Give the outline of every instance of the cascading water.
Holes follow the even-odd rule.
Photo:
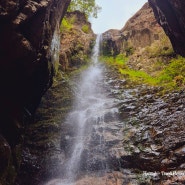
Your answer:
[[[52,38],[50,51],[51,53],[51,57],[52,55],[51,61],[54,67],[55,73],[58,69],[57,70],[59,63],[60,46],[60,37],[59,26],[56,26],[56,28],[54,32],[53,38]]]
[[[62,166],[61,172],[62,176],[60,180],[55,180],[51,182],[47,183],[47,185],[75,185],[80,183],[76,183],[80,177],[96,172],[97,177],[105,173],[109,170],[111,161],[110,163],[109,159],[112,153],[116,153],[114,149],[109,150],[111,143],[110,134],[109,130],[113,128],[116,136],[121,126],[118,128],[114,128],[114,117],[118,111],[115,107],[115,101],[113,98],[109,97],[109,93],[105,87],[106,85],[105,81],[104,66],[98,62],[99,52],[99,45],[101,37],[102,36],[98,35],[96,41],[93,52],[92,59],[92,64],[81,74],[80,79],[77,90],[74,104],[73,109],[68,115],[65,123],[67,126],[69,131],[66,134],[64,139],[65,141],[65,148],[66,162]],[[110,128],[107,128],[107,122],[109,123]],[[107,184],[104,181],[103,184]]]

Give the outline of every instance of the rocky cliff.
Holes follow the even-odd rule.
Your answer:
[[[91,24],[88,21],[84,13],[82,13],[79,11],[73,11],[75,12],[70,12],[66,14],[65,19],[65,23],[62,23],[61,28],[61,42],[60,59],[60,63],[62,67],[62,70],[68,70],[79,66],[83,64],[88,61],[87,60],[88,56],[91,54],[91,50],[95,40],[95,35],[91,28]]]
[[[152,9],[147,2],[135,15],[128,20],[124,27],[120,30],[109,30],[103,34],[103,38],[105,42],[108,42],[108,48],[113,50],[115,54],[117,54],[121,52],[125,52],[129,55],[129,50],[134,50],[139,48],[143,48],[152,44],[155,40],[159,40],[160,38],[161,33],[163,33],[163,31],[159,24],[157,22],[154,16]]]
[[[0,182],[6,181],[13,182],[16,170],[19,168],[19,164],[18,153],[20,153],[20,146],[18,145],[22,139],[21,135],[25,124],[31,120],[43,94],[50,86],[52,82],[54,63],[52,63],[52,53],[51,44],[55,30],[57,30],[67,8],[71,0],[66,1],[62,0],[54,1],[56,0],[30,0],[32,1],[24,0],[8,0],[10,1],[2,0],[0,3],[0,60],[0,82],[1,86],[0,97],[0,123],[1,121],[0,130],[0,152],[0,164]]]
[[[173,55],[173,50],[170,42],[168,38],[162,28],[157,22],[152,9],[147,2],[138,12],[128,20],[124,27],[120,30],[109,30],[103,34],[103,53],[106,54],[115,56],[121,53],[129,57],[128,63],[129,67],[133,68],[137,70],[143,70],[149,73],[153,73],[154,66],[156,61],[164,60],[163,61],[168,60],[169,56]]]
[[[181,55],[184,56],[185,56],[185,14],[184,10],[185,6],[185,2],[180,0],[167,0],[163,1],[159,0],[149,0],[149,2],[151,6],[152,7],[156,18],[158,22],[163,28],[170,39],[174,49],[176,53]]]

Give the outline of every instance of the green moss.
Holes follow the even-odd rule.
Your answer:
[[[74,24],[76,20],[76,16],[73,16],[69,18],[65,17],[62,19],[62,24],[61,22],[60,30],[61,32],[68,31],[72,30],[73,26],[73,24]]]
[[[128,59],[127,57],[122,54],[120,54],[115,57],[103,56],[99,59],[102,61],[105,61],[108,65],[112,65],[122,69],[122,68],[126,67],[126,63]]]
[[[132,81],[136,82],[140,84],[141,83],[148,84],[154,86],[158,84],[158,79],[155,78],[151,76],[145,72],[144,71],[134,70],[128,68],[126,69],[119,69],[120,73],[125,77],[129,78]]]
[[[163,83],[163,82],[168,83],[174,83],[172,84],[176,87],[184,86],[185,84],[185,58],[178,56],[180,57],[172,59],[168,65],[166,67],[161,73],[159,77],[160,82]]]
[[[109,65],[117,69],[121,75],[121,77],[126,79],[132,83],[137,84],[146,84],[152,86],[158,86],[163,87],[164,90],[169,90],[180,89],[184,87],[185,83],[185,58],[181,57],[180,56],[171,60],[169,64],[162,64],[164,65],[161,71],[159,72],[154,76],[152,76],[143,71],[139,70],[134,70],[130,68],[129,67],[126,62],[127,62],[127,58],[123,55],[119,55],[115,58],[111,57],[101,57],[101,60],[106,62]]]
[[[88,34],[90,31],[89,26],[85,24],[86,25],[81,26],[83,27],[81,28],[84,33]]]

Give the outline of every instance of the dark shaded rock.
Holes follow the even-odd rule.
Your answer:
[[[54,65],[51,61],[51,43],[55,29],[59,29],[59,25],[70,2],[70,0],[66,1],[62,0],[57,1],[51,0],[36,1],[20,0],[22,1],[14,0],[7,1],[3,0],[0,3],[0,60],[0,85],[1,83],[0,100],[1,103],[0,108],[0,123],[1,121],[0,132],[7,141],[13,150],[17,147],[16,146],[21,140],[20,136],[25,123],[31,120],[40,101],[41,97],[52,84],[53,72]],[[14,158],[16,158],[16,153]]]
[[[34,185],[43,184],[44,181],[52,176],[52,174],[61,174],[61,169],[58,168],[58,164],[60,164],[63,159],[63,156],[61,152],[60,145],[67,147],[66,142],[67,138],[65,138],[60,142],[61,132],[63,136],[65,133],[65,125],[62,124],[65,119],[67,112],[71,109],[72,93],[71,87],[68,83],[63,74],[63,79],[54,84],[44,95],[36,113],[34,123],[27,126],[25,130],[26,133],[23,148],[22,156],[22,160],[19,172],[16,179],[16,183],[20,185]]]
[[[158,22],[163,28],[166,33],[169,37],[176,53],[181,55],[184,56],[185,56],[185,14],[184,10],[185,6],[185,2],[180,0],[162,0],[164,1],[158,0],[149,0],[149,2],[151,6],[152,7],[156,18]]]
[[[5,139],[0,135],[0,152],[1,150],[0,155],[0,165],[1,163],[0,168],[0,173],[2,174],[6,170],[10,163],[11,157],[11,149],[9,145]],[[5,175],[4,173],[3,175]],[[1,177],[0,179],[1,181]]]
[[[111,55],[115,56],[119,54],[121,51],[122,47],[122,43],[121,34],[120,30],[110,29],[112,30],[109,30],[104,33],[103,32],[102,39],[102,45],[101,50],[103,51],[101,51],[103,55]]]

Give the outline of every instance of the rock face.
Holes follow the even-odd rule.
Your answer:
[[[92,30],[91,28],[91,24],[90,24],[85,16],[85,14],[80,12],[81,11],[76,11],[72,12],[68,12],[65,17],[67,24],[71,25],[69,27],[63,26],[61,26],[61,33],[62,31],[61,38],[61,42],[60,59],[60,63],[62,67],[62,70],[67,70],[71,68],[77,67],[84,63],[87,59],[87,57],[91,54],[91,50],[95,39],[95,35]]]
[[[131,68],[135,70],[141,70],[146,72],[151,75],[157,74],[157,70],[161,70],[161,68],[156,69],[156,65],[158,61],[162,61],[166,63],[170,60],[173,55],[174,57],[174,52],[171,44],[169,39],[162,28],[157,22],[154,15],[152,8],[150,7],[148,3],[145,3],[143,7],[132,17],[128,20],[125,26],[120,30],[109,30],[103,34],[103,42],[102,51],[104,55],[108,55],[115,56],[119,54],[122,54],[128,57],[127,65]]]
[[[53,0],[30,0],[32,1],[24,0],[19,1],[17,0],[9,0],[11,1],[2,0],[0,3],[0,61],[0,82],[1,86],[0,97],[0,123],[1,121],[0,129],[0,133],[2,145],[0,144],[1,148],[8,153],[7,158],[11,152],[14,160],[6,159],[7,162],[0,166],[0,180],[4,171],[4,170],[12,165],[10,161],[13,161],[15,168],[18,168],[17,154],[19,150],[17,146],[21,139],[20,135],[23,127],[23,123],[25,123],[32,118],[33,115],[42,95],[50,86],[52,82],[53,72],[53,65],[51,61],[51,43],[54,31],[56,30],[71,0],[66,1],[62,0],[57,1]],[[4,175],[3,179],[5,179],[7,175]]]
[[[120,30],[109,30],[103,34],[103,38],[104,42],[103,49],[104,52],[109,54],[112,52],[113,55],[119,54],[121,52],[126,52],[127,55],[131,54],[132,50],[134,50],[137,48],[143,48],[152,44],[155,40],[159,40],[160,39],[160,35],[163,31],[159,24],[157,22],[155,18],[152,10],[148,3],[146,3],[134,16],[129,19],[124,27]]]
[[[184,56],[185,56],[185,14],[184,10],[185,6],[185,2],[180,0],[168,0],[164,1],[158,0],[149,0],[149,2],[151,6],[152,7],[156,18],[159,23],[163,28],[170,39],[174,49],[176,53],[181,55]]]

